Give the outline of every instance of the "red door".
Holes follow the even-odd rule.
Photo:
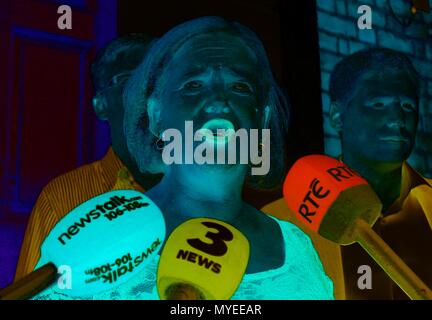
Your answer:
[[[104,39],[114,36],[113,27],[110,19],[115,21],[115,1],[79,0],[70,1],[40,0],[0,0],[0,240],[1,244],[0,249],[0,287],[8,282],[5,278],[4,272],[8,273],[10,278],[14,268],[27,218],[36,199],[43,186],[54,177],[93,160],[95,156],[94,152],[97,123],[91,107],[92,90],[88,67],[97,47]],[[72,29],[61,30],[58,26],[58,19],[62,14],[57,13],[58,7],[65,4],[72,8]],[[114,14],[104,16],[105,22],[100,20],[102,10],[114,9]],[[101,27],[104,22],[107,32],[100,34]]]

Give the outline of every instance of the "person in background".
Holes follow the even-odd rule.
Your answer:
[[[121,168],[126,168],[132,185],[137,190],[144,191],[160,180],[162,175],[139,171],[127,148],[123,128],[123,118],[124,110],[122,100],[123,87],[133,71],[142,60],[153,40],[152,38],[142,34],[131,34],[119,37],[110,42],[98,53],[91,66],[92,81],[95,89],[95,94],[92,101],[95,113],[100,119],[108,122],[110,127],[111,145],[105,156],[100,160],[83,166],[55,178],[46,185],[40,194],[30,216],[21,249],[15,276],[15,281],[32,271],[39,260],[41,244],[50,231],[60,219],[78,205],[93,197],[111,190],[114,186],[117,180],[118,173]]]
[[[330,86],[331,105],[330,110],[330,121],[341,137],[342,154],[340,160],[355,170],[366,179],[377,194],[383,204],[382,214],[373,228],[430,288],[432,284],[432,258],[428,249],[432,244],[432,192],[431,181],[423,177],[406,162],[414,147],[419,114],[419,77],[409,58],[400,52],[383,48],[370,48],[358,52],[344,58],[336,65],[331,75]],[[333,244],[319,236],[313,235],[313,242],[323,261],[324,267],[334,282],[337,299],[405,299],[409,298],[399,288],[364,251],[358,244],[342,247]],[[371,266],[372,289],[360,289],[358,285],[359,274],[358,270],[361,265]],[[279,211],[284,204],[278,201],[265,207],[263,211],[270,213]],[[296,221],[295,215],[288,210],[290,216],[288,220]]]

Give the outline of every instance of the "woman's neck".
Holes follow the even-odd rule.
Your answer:
[[[247,172],[247,167],[239,165],[233,166],[183,165],[181,166],[171,166],[160,183],[146,193],[159,207],[164,214],[168,229],[171,229],[177,225],[189,219],[200,217],[205,217],[214,218],[226,221],[234,221],[241,215],[243,204],[241,197],[244,180]]]

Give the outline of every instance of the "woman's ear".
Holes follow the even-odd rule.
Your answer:
[[[331,102],[330,107],[329,115],[330,121],[331,126],[338,132],[340,132],[342,129],[341,108],[341,107],[339,103],[335,102]]]
[[[95,112],[97,116],[100,120],[107,120],[108,118],[108,105],[105,96],[100,94],[96,94],[93,98],[92,100],[92,104]]]
[[[160,132],[159,124],[160,120],[161,108],[159,101],[159,100],[154,97],[150,97],[148,100],[147,105],[147,112],[149,120],[149,130],[157,137],[159,136]]]

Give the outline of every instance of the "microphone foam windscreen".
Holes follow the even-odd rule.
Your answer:
[[[340,244],[350,244],[354,242],[353,234],[355,225],[355,220],[360,218],[365,220],[369,225],[373,225],[379,216],[382,205],[378,197],[365,180],[354,171],[343,163],[333,158],[322,155],[309,155],[298,160],[290,170],[284,182],[283,193],[289,208],[296,213],[296,217],[309,228],[326,238]]]

